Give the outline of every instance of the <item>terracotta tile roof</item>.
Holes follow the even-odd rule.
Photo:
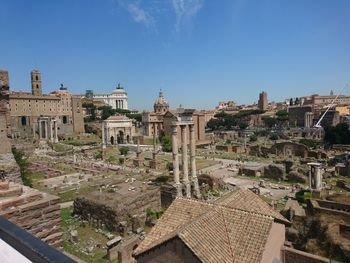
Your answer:
[[[202,262],[260,262],[274,220],[277,215],[270,211],[272,208],[268,206],[264,207],[259,201],[251,202],[255,199],[243,190],[231,193],[235,197],[226,196],[214,203],[210,203],[182,198],[177,198],[166,211],[157,223],[135,251],[135,255],[137,256],[165,242],[174,237],[180,238]],[[232,205],[238,202],[239,197],[243,197],[247,198],[249,205],[238,207],[238,204]],[[264,202],[257,195],[256,198]],[[258,206],[254,209],[254,204]]]
[[[152,228],[150,232],[137,248],[135,252],[138,254],[143,252],[162,243],[167,240],[177,235],[177,232],[184,226],[191,222],[199,216],[203,214],[209,209],[211,205],[206,203],[194,201],[187,199],[181,198],[177,198],[169,207],[163,215],[158,221],[156,225]]]
[[[254,212],[270,216],[281,222],[286,224],[290,224],[290,222],[278,212],[273,209],[270,205],[263,200],[257,195],[251,191],[247,189],[239,189],[224,196],[215,201],[215,203],[225,207],[238,209],[246,211]]]
[[[203,262],[237,262],[241,263],[250,262],[260,262],[263,254],[273,221],[271,217],[238,210],[234,210],[222,207],[215,207],[212,211],[206,214],[188,226],[179,233],[179,236],[197,257]]]

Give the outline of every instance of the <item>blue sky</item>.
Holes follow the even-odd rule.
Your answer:
[[[96,92],[111,92],[119,81],[128,91],[130,108],[151,109],[161,86],[173,109],[180,104],[186,107],[211,108],[217,105],[218,101],[233,100],[239,103],[252,103],[257,101],[259,91],[267,91],[271,101],[317,93],[328,94],[330,90],[339,91],[350,81],[350,0],[156,0],[0,0],[0,68],[9,70],[11,87],[15,90],[30,90],[29,71],[37,67],[42,73],[44,92],[49,92],[58,88],[61,82],[74,93],[84,93],[87,88]]]

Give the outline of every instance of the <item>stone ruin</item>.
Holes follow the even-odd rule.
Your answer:
[[[158,187],[148,185],[144,185],[142,190],[137,189],[124,194],[113,192],[114,193],[94,191],[88,194],[79,196],[74,201],[73,208],[73,214],[79,216],[81,220],[87,221],[92,225],[96,227],[101,227],[103,224],[108,230],[118,232],[120,235],[125,236],[130,232],[137,232],[137,229],[144,226],[146,219],[146,213],[147,207],[158,211],[160,208],[160,192]]]
[[[15,224],[21,227],[50,245],[60,249],[63,249],[63,233],[61,229],[61,225],[59,198],[56,196],[41,192],[35,189],[24,186],[19,184],[6,182],[0,182],[0,215]]]

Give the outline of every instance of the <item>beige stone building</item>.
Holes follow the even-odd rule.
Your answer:
[[[155,135],[157,138],[163,131],[166,135],[171,136],[172,132],[172,122],[178,117],[180,112],[185,109],[180,108],[176,110],[170,110],[169,104],[165,98],[161,89],[159,95],[154,104],[154,112],[143,112],[142,116],[143,134],[146,136],[151,136]],[[204,112],[197,112],[195,111],[192,116],[194,124],[196,144],[207,143],[206,137],[205,135],[206,117]],[[178,138],[180,141],[180,128],[178,128]],[[188,128],[186,132],[189,137]]]
[[[60,89],[47,95],[42,95],[42,86],[41,75],[38,70],[31,71],[31,81],[32,93],[9,91],[8,103],[9,113],[7,117],[8,133],[12,138],[33,138],[48,139],[52,141],[58,141],[58,137],[65,137],[84,132],[84,124],[81,98],[74,96],[61,85]]]

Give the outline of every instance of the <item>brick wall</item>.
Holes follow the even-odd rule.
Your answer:
[[[22,185],[11,183],[0,183],[0,215],[3,216],[10,221],[51,245],[57,248],[61,249],[63,245],[60,214],[59,198]]]

